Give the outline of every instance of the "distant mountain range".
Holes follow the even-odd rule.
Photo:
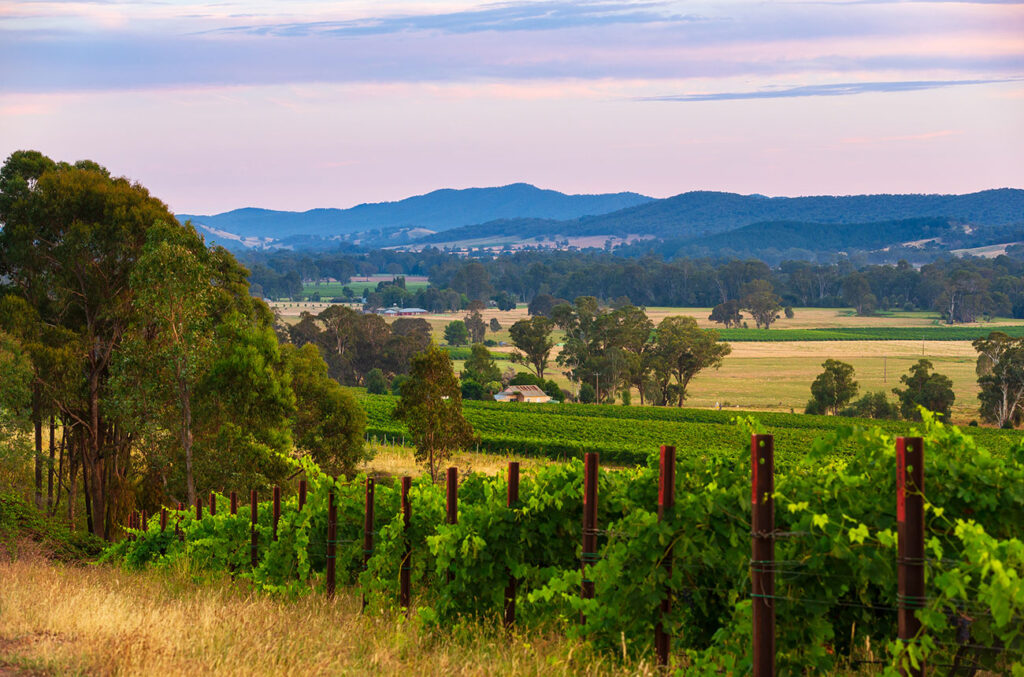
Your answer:
[[[423,229],[438,231],[501,219],[525,217],[565,220],[611,212],[651,202],[654,198],[627,192],[612,194],[584,195],[570,195],[521,183],[501,187],[439,190],[394,202],[363,204],[347,209],[314,209],[303,212],[278,211],[254,208],[243,208],[215,215],[178,214],[180,220],[191,220],[198,225],[245,239],[280,240],[301,236],[328,238],[367,232],[401,229]]]
[[[975,242],[1016,236],[1024,223],[1024,190],[1003,188],[962,195],[891,194],[848,196],[774,197],[703,191],[689,192],[661,200],[633,193],[593,195],[568,195],[522,183],[502,187],[436,191],[396,202],[359,205],[350,209],[316,209],[299,213],[247,208],[210,216],[180,214],[206,231],[209,239],[232,248],[250,247],[327,248],[344,242],[366,246],[474,246],[564,242],[593,243],[604,238],[655,240],[682,252],[755,251],[758,247],[796,248],[814,251],[869,250],[921,240],[949,240],[950,246],[975,246]]]

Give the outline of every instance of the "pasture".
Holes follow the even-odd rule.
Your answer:
[[[732,351],[719,370],[704,371],[691,382],[687,407],[801,413],[810,396],[809,385],[821,370],[821,363],[832,358],[853,364],[862,394],[882,390],[891,395],[892,388],[900,386],[899,379],[920,358],[932,361],[935,370],[952,378],[956,399],[953,409],[953,423],[965,424],[978,418],[978,389],[975,372],[976,354],[969,339],[996,330],[1021,333],[1021,320],[997,318],[991,322],[950,327],[934,312],[895,312],[860,318],[848,309],[797,308],[793,320],[781,319],[768,331],[749,329],[721,330],[721,326],[707,320],[709,308],[647,308],[648,316],[656,323],[671,315],[691,315],[702,327],[719,329],[732,345]],[[498,356],[513,352],[507,327],[528,316],[525,304],[506,312],[491,307],[480,312],[486,323],[496,318],[503,329],[487,333],[487,338],[507,344],[490,348]],[[328,303],[290,302],[272,304],[285,323],[295,323],[303,310],[315,314],[328,307]],[[444,327],[451,321],[464,318],[465,312],[422,315],[431,326],[433,337],[442,344]],[[549,378],[553,378],[564,389],[573,393],[574,386],[555,363],[559,347],[552,350]],[[845,340],[808,340],[808,336],[820,338],[815,332]],[[632,402],[639,405],[639,393],[634,388]],[[502,370],[509,362],[499,361]]]

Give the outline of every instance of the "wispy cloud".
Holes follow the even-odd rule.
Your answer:
[[[540,2],[515,2],[486,5],[459,11],[374,17],[343,21],[322,21],[236,26],[218,29],[213,33],[241,33],[289,37],[315,35],[330,35],[344,37],[378,35],[418,31],[431,31],[445,33],[466,33],[486,31],[536,31],[617,25],[700,21],[701,17],[694,15],[683,15],[671,12],[667,2],[588,2],[544,1]]]
[[[739,100],[752,99],[777,99],[802,97],[847,96],[867,93],[892,92],[909,92],[958,86],[990,84],[1016,81],[1020,78],[1006,78],[1002,79],[906,81],[890,82],[864,82],[809,85],[782,89],[773,88],[741,92],[698,93],[637,98],[641,101],[690,102]]]

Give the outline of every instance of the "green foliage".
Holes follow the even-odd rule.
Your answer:
[[[517,624],[553,628],[585,639],[601,650],[635,656],[651,651],[653,628],[666,593],[676,601],[664,622],[674,641],[675,656],[685,653],[689,670],[699,674],[747,672],[751,623],[750,570],[749,430],[762,424],[745,420],[730,447],[711,453],[699,445],[683,447],[677,460],[675,506],[658,518],[658,462],[654,453],[642,467],[599,472],[598,552],[585,571],[596,587],[596,599],[580,600],[582,462],[539,467],[521,477],[519,502],[507,507],[505,477],[469,474],[459,487],[459,523],[449,526],[444,518],[444,489],[425,477],[415,480],[410,491],[411,525],[405,528],[395,486],[376,484],[376,539],[365,570],[361,571],[363,477],[337,483],[306,463],[310,500],[301,512],[292,498],[285,499],[276,542],[270,540],[270,505],[259,506],[259,566],[248,565],[249,516],[172,514],[169,530],[162,534],[156,524],[108,550],[108,557],[135,566],[167,566],[184,557],[200,568],[227,570],[265,590],[281,592],[321,591],[325,566],[327,492],[333,488],[339,508],[338,581],[358,584],[373,609],[396,606],[402,552],[411,547],[411,579],[421,622],[449,623],[460,617],[499,618],[509,574],[517,578]],[[1019,536],[1024,517],[1024,446],[1002,459],[975,445],[970,437],[926,414],[920,432],[927,448],[926,489],[927,596],[918,615],[926,630],[920,641],[901,646],[896,642],[897,558],[894,439],[881,429],[842,426],[793,457],[787,443],[776,446],[790,460],[776,473],[776,528],[792,537],[776,541],[777,659],[780,673],[842,673],[872,645],[889,674],[913,660],[952,664],[961,646],[1001,646],[1006,652],[968,651],[969,660],[994,673],[1024,669],[1024,549]],[[172,530],[179,519],[185,538],[179,543]]]
[[[15,557],[22,541],[30,541],[38,544],[46,555],[64,561],[78,562],[91,559],[101,552],[105,542],[87,532],[70,530],[58,520],[48,518],[33,505],[16,493],[6,490],[0,490],[0,556]]]
[[[472,380],[482,385],[500,380],[501,373],[492,356],[485,346],[479,343],[474,343],[471,348],[471,355],[464,363],[464,370],[461,378]],[[478,396],[471,399],[480,399]]]
[[[388,383],[382,371],[378,368],[374,368],[369,371],[364,381],[365,388],[369,394],[386,394],[389,390]]]
[[[919,408],[923,407],[927,410],[941,414],[948,420],[955,397],[952,387],[952,382],[947,376],[932,372],[932,362],[922,359],[910,368],[910,374],[901,376],[900,380],[906,387],[893,389],[900,401],[900,412],[905,419],[920,420]]]
[[[1014,338],[1002,332],[992,332],[986,338],[974,340],[973,345],[979,354],[976,369],[980,387],[981,415],[984,420],[992,422],[1001,427],[1014,427],[1024,420],[1024,338]]]
[[[289,345],[283,350],[291,368],[292,386],[296,396],[296,405],[292,428],[296,449],[310,455],[320,468],[331,474],[352,475],[355,467],[364,457],[363,439],[366,419],[365,413],[350,392],[328,377],[327,367],[316,346],[309,344],[297,349]]]
[[[469,340],[469,332],[464,321],[456,320],[445,326],[444,333],[444,338],[447,343],[454,346],[465,345]]]
[[[512,344],[516,347],[516,351],[512,353],[512,361],[529,367],[538,378],[543,378],[547,365],[549,354],[555,343],[551,336],[554,324],[546,315],[538,314],[528,319],[519,320],[510,327],[509,331]]]
[[[867,393],[844,409],[839,412],[840,416],[849,417],[896,420],[900,418],[900,409],[893,403],[889,401],[884,391],[879,391],[872,393]]]
[[[817,410],[823,413],[827,412],[835,415],[857,395],[859,385],[853,379],[854,370],[852,365],[836,360],[828,359],[822,365],[824,369],[811,384],[811,394]]]
[[[742,308],[751,314],[756,324],[757,328],[770,329],[771,324],[780,317],[779,312],[782,308],[780,297],[774,293],[772,285],[766,280],[758,279],[744,285],[741,303]]]
[[[733,299],[720,303],[713,307],[708,319],[714,322],[723,324],[725,328],[736,327],[740,327],[743,321],[740,304],[738,300]]]
[[[413,357],[409,380],[402,384],[400,400],[394,410],[394,416],[406,423],[416,449],[417,461],[426,461],[432,478],[436,478],[440,463],[450,455],[452,451],[468,447],[475,441],[472,427],[464,418],[462,412],[462,398],[458,380],[454,374],[449,355],[432,342],[426,351]]]
[[[718,334],[715,330],[699,328],[692,316],[666,317],[658,324],[654,342],[655,372],[663,371],[663,389],[667,391],[668,377],[674,377],[676,381],[675,393],[678,399],[677,404],[681,407],[685,401],[687,387],[692,378],[701,371],[712,368],[717,369],[732,349],[729,345],[718,341]]]
[[[464,323],[469,334],[470,341],[475,344],[483,342],[487,329],[487,325],[483,320],[478,310],[475,310],[464,318]]]

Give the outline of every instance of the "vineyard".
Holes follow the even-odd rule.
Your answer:
[[[834,341],[866,340],[877,341],[904,340],[923,341],[969,341],[986,337],[993,331],[998,331],[1014,337],[1024,336],[1024,326],[998,326],[990,327],[970,326],[927,326],[923,327],[853,327],[798,329],[718,329],[720,340],[734,342]]]
[[[308,494],[255,504],[252,514],[226,510],[227,498],[216,496],[217,514],[198,509],[163,512],[106,552],[106,557],[134,567],[169,566],[184,558],[195,568],[225,571],[263,591],[292,594],[326,592],[328,569],[335,569],[339,584],[359,586],[369,613],[399,605],[402,578],[412,591],[407,606],[423,624],[445,623],[460,616],[507,620],[510,595],[516,625],[556,627],[614,655],[652,655],[656,624],[671,642],[671,663],[701,674],[741,674],[751,669],[751,635],[757,603],[770,606],[777,621],[772,659],[783,673],[858,669],[864,664],[910,668],[923,662],[1024,674],[1024,446],[993,456],[956,429],[930,421],[923,423],[925,492],[905,494],[923,504],[923,556],[901,556],[897,541],[897,482],[895,440],[880,428],[843,428],[808,447],[775,475],[771,561],[751,560],[752,502],[750,451],[741,444],[708,454],[689,448],[676,459],[674,501],[664,501],[659,519],[659,469],[656,462],[632,469],[594,472],[593,523],[584,530],[584,472],[579,460],[543,467],[523,476],[514,497],[504,477],[471,474],[456,485],[451,472],[447,489],[421,477],[395,486],[361,477],[338,481],[304,465]],[[928,585],[923,595],[900,594],[896,571],[906,564],[923,570]],[[896,641],[898,613],[910,607],[921,630],[908,641]],[[775,588],[750,589],[754,578],[771,573]]]
[[[730,449],[743,444],[743,435],[733,424],[738,412],[666,407],[629,407],[608,405],[499,403],[466,400],[462,410],[480,437],[480,449],[493,453],[558,459],[577,458],[590,451],[599,452],[603,461],[623,465],[645,464],[651,450],[662,444],[670,444],[682,449]],[[837,417],[757,412],[755,417],[776,435],[781,463],[805,457],[815,440],[854,421]],[[359,398],[367,414],[367,433],[379,439],[400,441],[408,437],[405,428],[392,414],[397,397],[364,395]],[[963,432],[994,453],[1001,454],[1020,443],[1024,432],[967,426]],[[908,434],[915,423],[903,421],[862,421],[892,434]]]

